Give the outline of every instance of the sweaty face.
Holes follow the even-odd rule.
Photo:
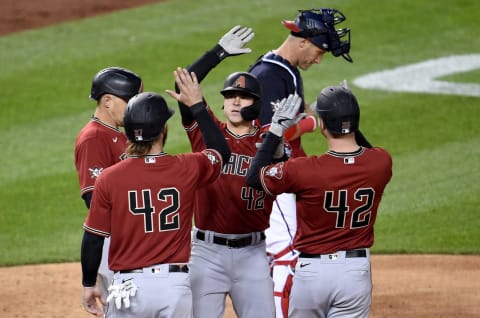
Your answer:
[[[224,112],[226,117],[228,121],[234,124],[238,124],[244,122],[244,121],[241,115],[240,110],[245,107],[253,105],[254,98],[249,95],[239,92],[231,91],[233,92],[228,92],[224,93]]]
[[[311,65],[321,63],[321,62],[326,51],[323,50],[319,48],[311,42],[307,40],[308,44],[304,46],[300,52],[300,56],[298,62],[298,67],[303,70],[307,70]]]

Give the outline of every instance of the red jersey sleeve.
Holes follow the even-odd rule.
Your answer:
[[[104,169],[122,160],[127,142],[126,136],[119,131],[111,128],[105,127],[95,121],[91,121],[80,133],[76,140],[75,149],[75,164],[78,175],[80,190],[82,196],[88,192],[93,191],[94,185],[96,179]]]
[[[107,190],[108,188],[103,180],[102,176],[99,176],[96,182],[94,194],[92,198],[91,207],[88,214],[85,222],[83,226],[84,230],[97,235],[106,237],[110,236],[111,205],[111,201],[110,196]]]

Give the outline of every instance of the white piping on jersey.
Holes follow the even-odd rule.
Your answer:
[[[107,127],[105,128],[109,128],[118,132],[121,132],[118,128],[114,127],[103,122],[101,120],[94,116],[92,116],[91,120],[101,125]]]
[[[332,156],[341,158],[348,157],[358,156],[362,154],[365,150],[365,148],[363,147],[359,147],[359,149],[353,152],[338,152],[331,150],[330,149],[327,153]]]
[[[262,60],[263,61],[278,65],[288,71],[291,76],[292,76],[294,85],[295,87],[295,92],[297,88],[297,82],[295,74],[292,71],[289,67],[282,63],[273,59],[267,58],[268,57],[263,57]],[[276,54],[272,52],[268,52],[273,54],[277,55]]]
[[[257,132],[259,128],[256,126],[252,126],[254,129],[254,131],[249,133],[242,134],[242,135],[235,134],[235,133],[231,131],[227,128],[225,130],[228,134],[236,139],[240,139],[244,137],[247,137],[254,136]]]
[[[248,137],[253,136],[256,134],[259,129],[259,127],[257,126],[251,126],[255,129],[254,130],[253,132],[240,135],[236,134],[228,129],[229,128],[225,128],[225,131],[231,136],[236,139],[240,139],[244,137]],[[198,122],[194,121],[195,122],[191,125],[187,127],[184,127],[185,131],[190,132],[198,128]]]
[[[168,154],[162,151],[162,152],[155,154],[140,155],[132,154],[125,156],[128,158],[135,158],[152,157],[160,157],[168,155]]]
[[[90,227],[85,224],[83,226],[83,229],[93,234],[95,234],[104,237],[109,237],[111,233],[103,231]]]
[[[187,131],[187,132],[195,130],[198,126],[198,122],[196,121],[194,121],[190,126],[184,127],[185,131]]]

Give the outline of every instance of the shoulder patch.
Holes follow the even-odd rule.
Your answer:
[[[94,168],[89,168],[89,173],[92,179],[96,179],[101,173],[104,169],[99,167],[92,167]]]
[[[277,179],[281,179],[283,176],[283,162],[278,164],[277,164],[266,169],[265,174],[266,175],[270,177],[273,177]]]
[[[214,152],[207,149],[207,150],[204,151],[205,154],[212,164],[213,165],[219,164],[220,163],[220,159],[219,161],[217,153]]]

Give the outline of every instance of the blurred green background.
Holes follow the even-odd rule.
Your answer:
[[[92,77],[97,71],[108,66],[121,66],[134,70],[143,77],[146,91],[160,91],[175,109],[177,104],[163,92],[173,87],[173,70],[178,66],[186,66],[214,45],[223,34],[236,24],[251,26],[257,35],[249,45],[253,53],[227,59],[202,82],[204,94],[217,115],[222,119],[220,90],[227,75],[234,71],[245,70],[263,53],[279,46],[288,33],[280,24],[282,19],[294,19],[298,9],[317,7],[335,7],[344,13],[348,19],[339,26],[351,28],[353,65],[328,53],[322,63],[303,72],[306,98],[311,103],[323,87],[347,79],[362,108],[361,130],[374,145],[385,147],[393,155],[394,167],[393,178],[386,190],[377,218],[374,253],[423,253],[480,254],[480,221],[477,214],[480,201],[480,141],[479,132],[480,98],[457,95],[391,92],[360,88],[352,84],[355,78],[366,74],[451,55],[480,54],[479,22],[480,2],[473,0],[445,1],[373,1],[288,1],[205,1],[174,0],[35,30],[0,37],[0,148],[2,152],[0,168],[0,265],[73,261],[79,261],[82,226],[87,211],[80,197],[73,159],[73,149],[76,135],[93,113],[96,103],[88,99]],[[165,150],[172,154],[191,151],[177,113],[169,122],[169,139]],[[324,153],[327,145],[316,131],[302,138],[308,154]],[[444,77],[450,81],[480,84],[480,69],[454,75]]]

